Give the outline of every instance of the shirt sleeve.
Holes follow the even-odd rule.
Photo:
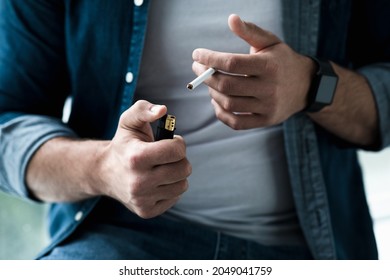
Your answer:
[[[46,0],[36,1],[12,0],[1,0],[0,5],[0,123],[4,123],[2,113],[17,112],[29,114],[45,115],[61,119],[63,107],[66,99],[70,93],[70,81],[65,48],[65,26],[63,1]]]
[[[70,92],[70,79],[68,74],[65,47],[64,1],[48,0],[31,1],[19,0],[0,0],[0,7],[0,189],[8,193],[23,197],[29,197],[28,189],[25,183],[25,174],[28,163],[31,157],[42,144],[52,138],[60,136],[74,137],[75,133],[64,124],[61,120],[64,103]]]
[[[63,123],[57,119],[45,116],[33,115],[23,115],[14,118],[0,125],[0,138],[1,142],[0,147],[0,189],[10,194],[25,198],[31,198],[25,182],[26,169],[31,158],[40,146],[47,141],[56,137],[77,137],[75,133]]]
[[[365,66],[357,70],[359,73],[366,77],[368,81],[375,98],[379,120],[380,131],[381,141],[380,145],[377,149],[382,149],[390,146],[390,63],[378,63]]]

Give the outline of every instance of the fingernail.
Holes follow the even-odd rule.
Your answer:
[[[199,59],[199,51],[198,50],[194,50],[192,56],[192,57],[194,61],[198,61]]]
[[[161,105],[152,105],[149,110],[153,113],[157,113],[161,107]]]

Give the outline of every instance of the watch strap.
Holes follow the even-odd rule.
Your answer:
[[[309,56],[317,65],[317,70],[311,84],[308,94],[308,104],[304,111],[309,112],[316,112],[320,111],[324,107],[332,104],[338,80],[338,77],[329,61],[318,58],[317,57]]]

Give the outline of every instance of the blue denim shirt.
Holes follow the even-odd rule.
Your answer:
[[[47,140],[60,136],[110,139],[114,134],[120,114],[132,104],[139,71],[148,13],[148,0],[138,7],[128,0],[111,1],[73,0],[2,0],[0,4],[0,140],[0,188],[6,192],[30,199],[24,178],[27,164],[34,152]],[[299,218],[305,237],[314,257],[318,259],[377,259],[377,252],[372,225],[364,192],[361,173],[356,154],[356,147],[339,139],[315,124],[303,113],[298,113],[284,123],[285,145],[294,198]],[[360,1],[352,4],[351,0],[338,1],[334,0],[290,1],[285,0],[283,4],[284,25],[287,43],[299,52],[328,58],[342,65],[355,68],[367,78],[374,93],[377,106],[381,132],[381,143],[373,149],[380,149],[390,144],[390,32],[388,22],[390,7],[389,1],[382,0]],[[92,210],[98,198],[79,202],[52,204],[50,212],[50,231],[53,241],[48,250],[70,235]],[[70,94],[73,99],[72,111],[68,124],[60,122],[64,101]],[[126,83],[125,75],[130,72],[134,79]]]

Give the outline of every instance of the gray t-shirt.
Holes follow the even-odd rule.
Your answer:
[[[136,98],[167,105],[169,113],[177,116],[177,133],[185,138],[187,145],[187,155],[193,167],[193,172],[189,179],[189,189],[177,204],[164,215],[172,218],[189,220],[228,234],[256,241],[265,245],[302,244],[303,239],[296,215],[289,179],[285,156],[282,126],[236,131],[226,126],[216,118],[206,86],[202,85],[193,92],[189,92],[185,85],[196,76],[191,69],[192,62],[191,53],[196,48],[201,47],[219,51],[239,53],[248,53],[249,45],[230,31],[227,22],[228,16],[232,13],[238,14],[246,21],[250,21],[273,32],[283,40],[281,1],[271,0],[249,0],[245,1],[223,0],[178,0],[162,1],[152,1],[146,41],[136,93]]]

